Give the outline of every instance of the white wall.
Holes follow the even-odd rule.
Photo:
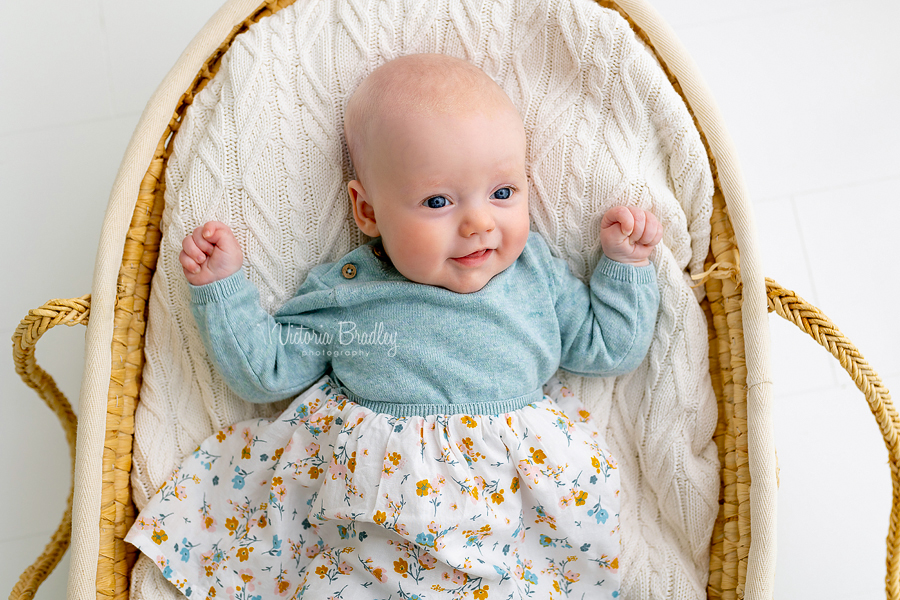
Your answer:
[[[691,52],[719,104],[738,149],[755,208],[766,272],[823,309],[868,357],[889,385],[900,380],[900,326],[890,311],[900,290],[893,243],[900,216],[900,110],[900,44],[894,30],[900,19],[900,4],[893,0],[828,1],[788,0],[745,3],[704,0],[658,0],[655,4]],[[217,0],[126,2],[110,0],[73,0],[42,5],[39,11],[24,3],[0,3],[4,29],[0,42],[0,177],[4,218],[0,220],[3,294],[0,298],[0,332],[7,340],[27,311],[54,297],[73,297],[89,292],[96,246],[107,197],[128,139],[144,104],[187,43],[217,8]],[[884,553],[891,493],[885,449],[861,395],[833,359],[791,325],[772,317],[777,441],[781,471],[777,596],[828,599],[883,597]],[[22,570],[39,554],[62,513],[69,482],[66,444],[54,417],[14,373],[10,353],[0,354],[0,483],[0,591],[11,589]],[[78,398],[84,329],[51,331],[39,345],[38,358],[70,398]],[[40,590],[37,599],[61,598],[65,592],[67,558]]]

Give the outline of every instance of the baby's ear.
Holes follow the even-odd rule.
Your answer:
[[[364,188],[358,180],[353,180],[348,183],[348,190],[352,206],[354,219],[361,231],[368,236],[373,238],[380,236],[373,207],[369,201]]]

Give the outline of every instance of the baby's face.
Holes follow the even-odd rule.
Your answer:
[[[529,232],[528,189],[525,168],[525,135],[519,116],[511,108],[485,114],[478,112],[457,115],[445,114],[405,114],[394,117],[379,125],[377,141],[371,144],[366,159],[371,175],[358,199],[367,202],[373,211],[374,227],[360,227],[370,236],[381,235],[385,250],[399,272],[412,281],[442,287],[458,293],[479,291],[495,275],[509,267],[522,254]]]

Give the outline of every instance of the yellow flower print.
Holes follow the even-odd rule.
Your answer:
[[[353,451],[348,461],[347,466],[348,470],[352,473],[355,473],[355,469],[357,465],[356,452],[357,451]]]
[[[252,547],[248,548],[241,548],[237,550],[237,555],[241,562],[248,560],[250,553],[255,549]]]
[[[154,529],[151,539],[158,545],[160,545],[169,538],[168,537],[165,531],[161,529]]]
[[[249,446],[246,446],[242,449],[241,454],[241,458],[244,459],[250,459],[251,457],[251,450]]]
[[[575,502],[576,506],[581,506],[585,504],[588,498],[588,493],[583,490],[578,492],[578,493],[575,497]]]
[[[238,520],[234,517],[229,517],[225,523],[226,527],[229,531],[229,535],[233,535],[236,531],[239,525]]]
[[[321,565],[315,569],[315,573],[323,580],[326,576],[328,572],[328,567],[325,565]]]
[[[383,568],[378,567],[372,570],[372,574],[380,581],[378,582],[384,583],[387,581],[387,577],[385,573]]]
[[[504,499],[503,495],[505,490],[501,489],[491,494],[491,499],[494,503],[498,505],[504,503]]]
[[[254,579],[254,576],[247,570],[243,570],[240,572],[240,576],[244,583],[248,583]]]
[[[461,418],[461,422],[467,426],[469,428],[473,428],[477,427],[477,422],[470,416],[466,415]]]
[[[547,458],[546,455],[542,449],[537,449],[537,451],[534,447],[530,447],[530,452],[532,452],[532,459],[535,464],[543,464],[545,459]]]
[[[382,511],[377,511],[374,516],[373,518],[374,522],[380,525],[384,524],[386,520],[386,513]]]
[[[416,494],[421,497],[427,496],[431,489],[431,485],[427,479],[421,480],[416,484]]]
[[[217,434],[216,438],[220,443],[224,441],[226,438],[225,432],[220,430]]]
[[[208,593],[208,598],[215,598],[216,596],[216,590],[214,586],[211,586]]]
[[[386,458],[395,466],[399,464],[402,459],[402,455],[400,453],[396,452],[391,452]]]
[[[512,480],[510,485],[511,493],[515,494],[519,489],[520,485],[519,479],[516,475]]]
[[[282,485],[283,481],[282,477],[278,476],[275,476],[272,481],[272,485],[275,486]]]
[[[265,514],[259,518],[258,523],[260,528],[264,528],[267,526],[268,522],[266,517]]]
[[[393,562],[394,567],[394,571],[400,574],[405,578],[408,576],[408,565],[407,561],[402,558],[397,559],[399,560]]]
[[[308,474],[311,480],[312,479],[316,479],[324,472],[323,469],[313,466],[309,468]]]
[[[490,586],[486,585],[474,591],[473,594],[475,600],[484,600],[488,598],[488,591],[489,587]]]

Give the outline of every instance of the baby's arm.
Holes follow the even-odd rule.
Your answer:
[[[617,207],[605,213],[601,221],[601,242],[604,253],[587,287],[571,273],[563,261],[556,259],[559,290],[557,305],[562,345],[561,368],[581,375],[608,376],[626,373],[637,367],[649,350],[659,305],[659,295],[654,267],[649,263],[649,255],[662,238],[662,226],[651,212],[631,207]]]
[[[284,322],[284,318],[273,317],[260,307],[258,291],[244,276],[241,270],[243,259],[241,248],[228,225],[211,221],[184,238],[180,260],[191,287],[192,310],[207,353],[230,388],[247,401],[260,403],[281,400],[306,388],[327,370],[326,352],[303,352],[310,347],[296,336],[285,338],[291,326]]]

